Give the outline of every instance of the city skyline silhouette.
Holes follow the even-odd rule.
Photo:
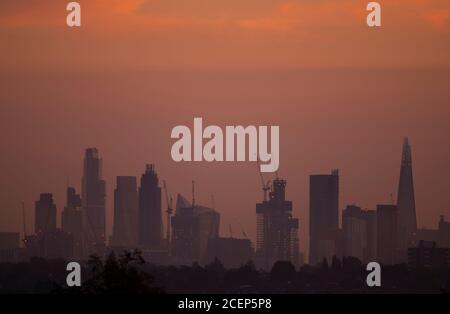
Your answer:
[[[424,235],[432,229],[418,228],[415,207],[412,162],[412,150],[407,137],[403,144],[398,187],[400,193],[396,204],[392,195],[390,205],[378,205],[376,210],[377,218],[372,228],[373,235],[366,234],[365,218],[358,213],[361,209],[349,203],[342,213],[342,224],[339,205],[340,193],[339,183],[340,177],[338,170],[332,170],[331,175],[310,175],[310,224],[309,229],[312,235],[308,239],[311,252],[307,258],[307,249],[300,250],[298,228],[307,225],[291,215],[295,204],[289,201],[284,206],[285,193],[286,181],[276,173],[276,178],[265,183],[264,173],[259,172],[263,194],[260,204],[256,204],[255,223],[257,230],[257,239],[248,238],[244,227],[239,223],[242,235],[233,237],[231,223],[229,227],[229,238],[248,240],[249,246],[257,255],[250,254],[248,258],[257,262],[259,266],[269,270],[276,260],[290,260],[296,267],[309,262],[313,266],[325,258],[330,261],[336,256],[349,256],[358,257],[363,261],[370,256],[369,260],[378,260],[394,264],[408,261],[407,248],[415,247],[420,240],[430,240]],[[185,238],[183,228],[196,228],[196,221],[183,218],[183,210],[197,207],[197,195],[194,188],[195,181],[192,181],[191,204],[176,191],[176,208],[172,205],[173,196],[167,188],[165,179],[159,182],[155,165],[147,165],[139,185],[135,176],[117,176],[114,194],[113,233],[108,235],[104,224],[106,217],[105,204],[107,183],[103,179],[103,158],[96,148],[87,148],[84,162],[84,172],[82,178],[82,195],[77,195],[74,187],[67,187],[66,206],[62,212],[61,225],[57,224],[57,210],[52,193],[40,193],[40,198],[35,205],[35,229],[22,236],[26,248],[32,240],[31,235],[61,230],[70,234],[73,238],[73,258],[84,259],[93,254],[104,255],[108,246],[114,250],[145,248],[153,250],[167,250],[168,257],[185,256],[176,263],[202,262],[212,239],[221,237],[225,239],[225,226],[220,227],[221,210],[217,212],[218,218],[214,233],[204,239],[200,249],[193,255],[189,255],[186,244],[193,240]],[[406,215],[413,215],[414,225],[407,235],[407,241],[401,231],[405,221],[403,216],[407,210]],[[384,226],[390,218],[384,214],[390,206],[395,212],[395,231],[390,231]],[[277,232],[282,232],[281,238],[272,243],[271,234],[270,228],[277,228]],[[399,241],[388,252],[386,247],[393,237]],[[163,216],[168,211],[163,208],[172,208],[171,214],[163,225]],[[289,216],[273,216],[278,210],[285,211],[285,207]],[[211,195],[212,203],[209,210],[216,212],[214,195]],[[362,237],[379,238],[371,245]],[[367,251],[369,244],[373,253],[355,254],[358,250]],[[290,226],[289,218],[295,226],[295,236],[291,235]],[[23,206],[24,227],[23,232],[27,232],[25,218],[27,214]],[[293,241],[285,247],[277,247],[284,241]],[[435,242],[442,244],[442,240],[435,236]],[[379,237],[386,233],[386,241]],[[163,194],[167,196],[164,204],[162,201]],[[355,247],[353,236],[359,243]],[[334,241],[331,249],[329,239]],[[445,216],[440,214],[441,223]],[[206,226],[212,223],[205,220]],[[403,205],[403,211],[398,211]],[[395,232],[389,236],[389,232]]]
[[[450,215],[446,191],[450,185],[444,177],[436,174],[448,172],[449,146],[440,144],[446,142],[448,85],[449,76],[443,72],[415,71],[367,71],[348,73],[343,70],[335,72],[312,71],[292,73],[276,72],[268,82],[262,75],[214,72],[205,77],[192,73],[113,73],[107,77],[100,73],[89,78],[82,73],[67,77],[64,73],[43,74],[39,77],[14,75],[8,78],[9,84],[29,89],[29,94],[6,93],[1,96],[8,109],[2,117],[6,135],[1,142],[16,158],[1,155],[5,176],[0,179],[5,188],[0,193],[3,204],[0,222],[0,228],[6,230],[22,230],[21,200],[27,205],[27,226],[33,226],[31,206],[40,192],[52,191],[59,211],[63,208],[67,181],[81,192],[80,177],[82,164],[78,157],[86,147],[96,146],[105,154],[104,175],[107,182],[107,231],[112,232],[113,183],[117,175],[140,175],[141,168],[148,163],[156,163],[159,172],[173,190],[188,196],[192,179],[197,180],[199,199],[210,204],[211,194],[215,195],[216,207],[222,209],[224,225],[237,225],[236,218],[246,228],[250,237],[255,238],[253,204],[260,194],[258,173],[251,163],[221,165],[204,163],[178,164],[170,160],[170,130],[175,125],[192,122],[192,117],[201,112],[206,122],[220,125],[235,124],[280,124],[280,176],[289,175],[288,191],[295,205],[294,212],[301,221],[308,221],[308,174],[327,173],[334,168],[340,168],[343,180],[340,209],[351,203],[373,210],[378,202],[390,202],[392,193],[396,198],[401,138],[407,135],[414,141],[417,215],[424,227],[433,227],[439,214]],[[301,248],[307,247],[308,229],[300,228]],[[433,105],[425,106],[424,92],[435,95]],[[252,188],[243,196],[237,181]],[[371,94],[371,85],[376,85],[387,92]],[[54,84],[54,92],[50,99],[45,88]],[[274,115],[272,108],[277,103],[280,107],[280,115]],[[328,86],[328,91],[324,96],[320,91],[321,86]],[[229,193],[240,197],[229,199]],[[75,98],[68,97],[72,93],[79,95]],[[49,112],[54,119],[48,119]]]
[[[1,0],[0,5],[0,174],[0,292],[77,294],[92,293],[183,293],[282,294],[311,292],[315,293],[450,292],[450,57],[450,1],[440,0],[417,1],[259,0],[232,1],[120,0],[59,1],[49,0]],[[78,262],[83,274],[82,287],[66,289],[65,267],[69,261]],[[366,278],[370,262],[380,262],[383,287],[371,287]]]

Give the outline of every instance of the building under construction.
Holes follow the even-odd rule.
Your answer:
[[[292,201],[286,200],[285,193],[286,181],[278,178],[273,181],[271,190],[268,199],[266,198],[267,185],[263,186],[265,196],[263,202],[256,204],[257,222],[257,233],[256,260],[257,266],[266,269],[270,269],[276,261],[289,261],[296,267],[298,266],[299,252],[299,247],[298,232],[299,224],[298,219],[292,217]]]
[[[174,264],[189,264],[202,261],[205,257],[209,241],[219,237],[220,214],[213,209],[195,204],[194,199],[191,205],[183,196],[178,195],[177,200],[175,215],[171,217],[172,235],[172,242],[171,253]]]

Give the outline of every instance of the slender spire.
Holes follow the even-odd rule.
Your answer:
[[[414,245],[414,239],[417,229],[416,215],[415,200],[413,179],[411,146],[410,146],[408,138],[405,138],[403,144],[401,166],[397,198],[398,214],[398,247],[400,255],[400,261],[404,261],[407,257],[407,249]]]
[[[412,161],[411,154],[411,146],[410,146],[408,137],[405,137],[404,140],[403,144],[402,161],[402,165],[411,165]]]

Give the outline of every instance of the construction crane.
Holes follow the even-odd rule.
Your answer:
[[[268,191],[270,191],[270,186],[271,180],[267,180],[269,181],[265,182],[262,172],[260,170],[260,162],[258,159],[257,164],[258,170],[260,177],[262,186],[263,194],[263,199],[265,203],[268,200],[267,195],[268,195]]]
[[[163,187],[165,192],[165,196],[167,207],[166,214],[167,212],[167,224],[166,239],[169,245],[171,233],[171,217],[173,213],[173,208],[172,203],[173,199],[171,195],[169,199],[169,195],[167,187],[166,182],[167,181],[163,180]]]
[[[245,239],[248,239],[248,237],[241,223],[239,223],[242,233]]]

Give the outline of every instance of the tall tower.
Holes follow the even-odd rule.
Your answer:
[[[105,224],[106,216],[105,201],[106,197],[105,192],[105,182],[102,178],[102,161],[96,148],[89,148],[85,150],[84,169],[82,180],[82,204],[83,232],[84,236],[83,247],[83,252],[85,256],[89,256],[91,254],[102,254],[105,248]]]
[[[286,181],[278,178],[273,181],[272,189],[269,195],[269,200],[265,200],[261,203],[256,203],[257,223],[257,233],[256,256],[257,266],[266,269],[271,269],[273,265],[276,261],[289,261],[296,267],[298,266],[299,252],[299,242],[298,235],[299,223],[298,219],[292,216],[293,205],[292,201],[286,200],[285,193]]]
[[[138,203],[137,184],[136,177],[130,176],[118,176],[117,179],[116,188],[114,192],[114,218],[112,243],[114,246],[118,246],[132,248],[136,248],[138,241]]]
[[[51,193],[42,193],[39,200],[35,202],[35,231],[37,234],[43,232],[56,230],[56,218],[57,214],[56,205],[54,204],[53,197]]]
[[[62,230],[66,233],[72,235],[73,240],[74,258],[82,258],[82,237],[83,233],[82,224],[81,197],[76,192],[75,188],[71,187],[68,187],[66,197],[66,205],[63,211],[61,220],[62,224]]]
[[[325,258],[330,262],[332,257],[337,254],[338,246],[339,210],[339,171],[334,169],[330,175],[310,175],[310,232],[309,230],[310,237],[309,263],[314,266]]]
[[[406,261],[407,257],[407,249],[414,245],[414,238],[417,231],[416,213],[413,180],[412,166],[411,147],[407,138],[404,139],[403,147],[398,193],[397,198],[398,218],[397,222],[398,226],[398,247],[400,256],[399,257],[400,261]]]
[[[161,189],[159,186],[159,180],[157,174],[156,174],[154,165],[147,165],[145,173],[141,176],[141,184],[139,190],[139,244],[146,248],[155,249],[160,248],[162,241],[162,223],[161,200]]]

